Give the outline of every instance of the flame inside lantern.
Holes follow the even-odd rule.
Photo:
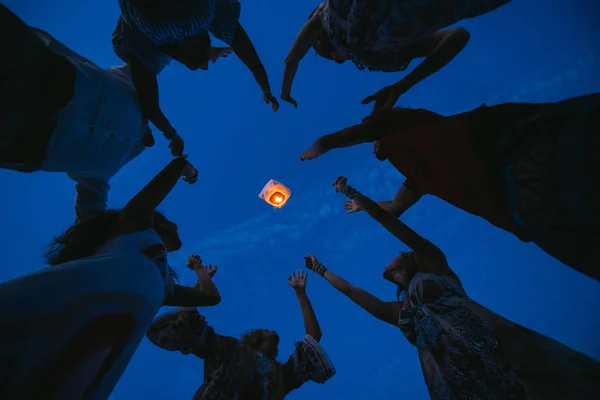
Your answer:
[[[271,179],[265,186],[259,194],[259,198],[263,199],[267,204],[271,205],[276,208],[280,208],[284,206],[289,198],[291,192],[289,188],[277,181]]]

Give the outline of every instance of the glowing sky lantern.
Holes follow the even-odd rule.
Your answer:
[[[275,180],[271,179],[267,183],[261,191],[258,197],[264,200],[267,204],[271,205],[276,208],[280,208],[284,206],[288,200],[290,196],[291,192],[289,188],[279,182]]]

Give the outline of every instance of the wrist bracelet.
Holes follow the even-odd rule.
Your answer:
[[[321,263],[317,261],[317,262],[314,266],[314,272],[315,272],[323,277],[324,277],[324,275],[327,270],[327,268]]]
[[[342,195],[343,194],[350,199],[353,199],[359,192],[355,189],[352,187],[348,185],[346,185],[342,191]]]

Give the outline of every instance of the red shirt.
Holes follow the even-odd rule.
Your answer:
[[[407,178],[405,185],[418,193],[434,195],[467,212],[481,217],[498,227],[513,233],[522,238],[522,229],[514,222],[509,213],[508,206],[497,188],[492,184],[490,176],[480,161],[472,144],[469,133],[469,112],[446,118],[432,112],[428,121],[423,122],[423,115],[415,116],[420,120],[381,138],[379,152],[402,174]],[[411,117],[410,112],[398,117],[405,120]],[[419,110],[421,114],[425,110]]]

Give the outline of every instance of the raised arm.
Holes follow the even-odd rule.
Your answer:
[[[162,202],[171,191],[182,175],[191,183],[194,183],[198,173],[184,157],[180,157],[173,160],[140,191],[127,204],[120,213],[119,224],[119,234],[125,234],[147,229],[153,228],[154,224],[154,211]]]
[[[394,84],[385,87],[376,93],[362,100],[362,104],[367,104],[375,101],[373,112],[375,114],[383,110],[393,108],[400,96],[404,94],[414,86],[420,82],[438,71],[446,65],[461,52],[468,42],[470,38],[469,32],[464,29],[459,27],[439,31],[421,40],[412,43],[403,50],[403,55],[405,59],[410,60],[416,58],[426,58],[416,68],[399,81]]]
[[[174,285],[174,290],[172,295],[168,295],[163,304],[167,306],[192,307],[209,306],[214,306],[220,303],[221,298],[217,288],[212,279],[217,270],[216,266],[203,266],[198,256],[192,256],[188,258],[188,268],[193,269],[196,273],[198,280],[193,288],[179,285]]]
[[[318,342],[319,342],[322,336],[322,332],[320,328],[318,320],[305,290],[306,284],[307,274],[302,271],[299,271],[292,274],[288,279],[289,285],[294,289],[300,305],[305,327],[306,334],[309,335]]]
[[[297,103],[291,96],[292,85],[300,62],[316,42],[318,37],[318,33],[322,28],[322,24],[319,15],[313,15],[304,25],[297,36],[285,61],[285,65],[282,84],[281,95],[281,99],[292,104],[297,108]]]
[[[439,31],[431,35],[408,46],[406,50],[407,56],[410,59],[426,57],[417,67],[397,83],[406,91],[414,86],[426,78],[437,72],[455,58],[464,48],[470,39],[470,35],[468,31],[460,27]]]
[[[269,81],[267,73],[252,42],[242,25],[238,23],[236,29],[234,38],[231,47],[236,54],[252,73],[256,81],[259,85],[263,93],[263,98],[265,102],[272,103],[273,111],[277,111],[279,105],[275,97],[272,95]]]
[[[181,148],[177,148],[172,140],[181,141],[176,131],[162,111],[159,102],[159,94],[158,81],[156,75],[147,69],[138,58],[132,57],[129,63],[132,79],[144,116],[158,128],[162,132],[166,139],[170,141],[173,154],[177,156],[182,155],[184,145],[180,145]]]
[[[347,184],[347,179],[343,177],[339,177],[334,184],[336,191],[342,193],[355,202],[360,208],[366,212],[381,225],[409,248],[414,251],[419,261],[420,269],[424,272],[428,272],[442,275],[447,274],[454,275],[447,264],[446,257],[440,249],[429,241],[419,235],[409,227],[385,210],[374,201]]]
[[[408,186],[410,182],[405,182],[397,192],[392,201],[381,201],[376,203],[382,208],[396,218],[398,218],[413,205],[418,202],[423,195],[419,192],[412,189]],[[354,200],[347,199],[344,206],[348,214],[360,211],[362,210]]]
[[[398,301],[388,302],[384,302],[375,296],[364,290],[354,286],[339,276],[330,271],[313,256],[308,254],[305,258],[307,268],[314,271],[325,278],[330,284],[340,292],[350,298],[353,302],[373,316],[382,321],[397,326],[398,322],[399,313],[401,309],[401,305]]]

